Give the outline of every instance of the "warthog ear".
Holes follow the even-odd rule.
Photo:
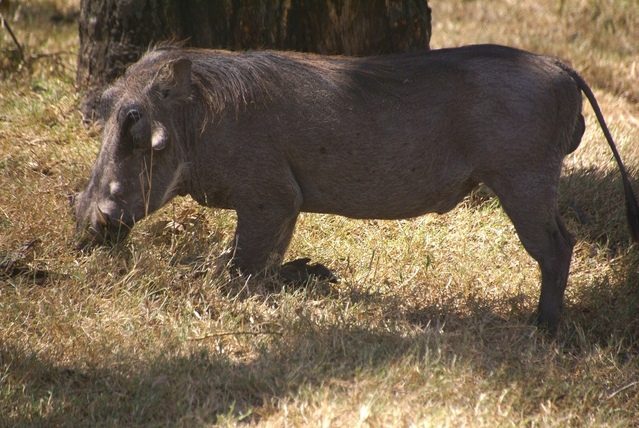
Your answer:
[[[107,121],[113,109],[114,104],[116,103],[119,92],[119,89],[114,86],[112,86],[103,91],[98,100],[96,111],[98,117],[96,119],[103,124],[103,123]]]
[[[191,68],[192,64],[190,60],[185,58],[181,58],[171,63],[174,78],[175,78],[176,85],[185,89],[190,89],[191,79]]]
[[[181,58],[170,62],[164,66],[165,73],[161,73],[163,76],[161,83],[162,87],[161,92],[163,98],[174,97],[188,97],[191,92],[191,61],[186,58]]]

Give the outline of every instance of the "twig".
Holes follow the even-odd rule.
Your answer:
[[[190,337],[186,339],[196,341],[204,340],[210,338],[230,336],[234,336],[249,335],[253,336],[262,335],[276,335],[280,336],[284,334],[279,331],[264,331],[260,332],[244,331],[238,331],[234,332],[224,332],[207,334],[203,336],[199,337]]]
[[[23,49],[12,30],[8,22],[0,12],[0,22],[5,29],[7,30],[16,46],[18,50],[20,57],[21,62],[25,61]]]
[[[639,384],[639,381],[634,381],[624,386],[610,394],[607,398],[607,399],[611,399],[619,393],[634,386]]]

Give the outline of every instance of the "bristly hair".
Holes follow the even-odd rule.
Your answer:
[[[181,43],[176,44],[170,41],[156,44],[134,67],[147,72],[179,58],[189,58],[192,63],[192,82],[205,108],[205,124],[226,113],[236,115],[250,104],[264,104],[276,98],[297,92],[301,93],[311,87],[323,89],[315,95],[321,97],[331,105],[330,101],[347,100],[365,95],[372,86],[381,87],[381,81],[393,78],[387,63],[378,63],[371,59],[367,62],[365,67],[356,59],[345,57],[324,57],[316,55],[290,52],[260,51],[235,52],[220,50],[207,50],[183,48]]]
[[[147,53],[154,51],[165,50],[185,49],[188,44],[190,38],[183,39],[179,39],[175,37],[171,37],[171,38],[160,41],[153,42],[149,45],[147,49]]]

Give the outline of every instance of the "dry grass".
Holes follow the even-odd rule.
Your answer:
[[[343,279],[337,286],[315,283],[303,289],[288,289],[264,283],[240,283],[214,273],[215,260],[233,231],[234,213],[202,209],[189,200],[179,200],[137,226],[125,248],[80,256],[71,250],[72,222],[65,197],[86,178],[99,145],[94,131],[81,128],[73,82],[76,40],[73,2],[35,0],[23,3],[20,19],[12,24],[31,58],[28,68],[15,63],[7,36],[0,43],[0,254],[23,274],[0,277],[0,426],[92,426],[250,424],[269,426],[636,426],[639,420],[639,256],[626,231],[618,173],[588,107],[588,130],[580,149],[568,159],[562,182],[561,210],[578,239],[570,277],[565,321],[556,341],[549,340],[528,323],[537,301],[539,276],[535,264],[524,252],[497,200],[480,191],[451,213],[402,221],[357,221],[331,216],[303,215],[288,257],[309,256],[332,267]],[[635,0],[547,0],[531,1],[498,0],[434,2],[434,47],[491,41],[556,54],[571,60],[595,89],[628,166],[639,177],[639,88],[637,81],[639,50],[639,6]],[[28,249],[20,246],[35,239],[40,240]]]

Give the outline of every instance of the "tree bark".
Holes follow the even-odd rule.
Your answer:
[[[77,82],[81,90],[85,91],[81,109],[86,118],[91,118],[97,98],[103,87],[121,75],[129,64],[136,61],[152,44],[167,40],[183,42],[186,46],[232,49],[277,49],[315,52],[325,54],[368,55],[424,49],[428,49],[431,32],[431,14],[426,0],[154,0],[82,0],[79,26],[80,48],[78,59]]]

